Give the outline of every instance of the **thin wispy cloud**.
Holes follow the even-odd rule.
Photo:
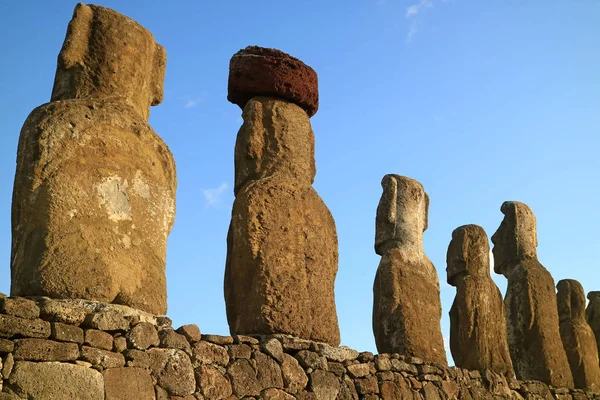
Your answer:
[[[421,27],[422,23],[422,15],[428,10],[434,8],[435,2],[440,2],[445,3],[449,0],[418,0],[417,2],[411,5],[406,8],[405,18],[410,21],[408,31],[405,40],[408,43],[412,42],[413,38],[419,31]]]
[[[433,4],[431,0],[421,0],[416,4],[414,4],[408,7],[406,11],[406,17],[409,18],[416,16],[425,9],[428,8],[433,8]]]
[[[189,100],[185,103],[184,108],[192,108],[197,106],[198,104],[198,102],[194,100]]]
[[[206,204],[206,207],[212,207],[218,205],[221,201],[224,193],[228,188],[228,184],[224,182],[219,185],[218,187],[214,188],[206,189],[202,189]]]

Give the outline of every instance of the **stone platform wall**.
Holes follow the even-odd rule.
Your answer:
[[[600,397],[574,390],[550,389],[541,382],[508,380],[490,372],[469,371],[423,363],[420,359],[385,354],[377,355],[279,335],[261,337],[201,335],[197,325],[186,325],[174,330],[168,318],[155,316],[123,306],[86,301],[13,298],[0,297],[0,346],[2,385],[1,399],[88,399],[92,400],[149,399],[267,399],[276,400],[299,399],[498,399],[591,399]]]

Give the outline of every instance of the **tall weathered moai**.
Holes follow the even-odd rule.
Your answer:
[[[314,154],[314,137],[309,118],[317,112],[318,102],[317,76],[314,70],[299,60],[277,50],[257,47],[246,47],[231,58],[227,99],[243,108],[243,124],[238,133],[235,149],[235,196],[228,236],[228,247],[224,286],[228,323],[232,334],[260,334],[283,333],[302,338],[338,345],[340,340],[334,295],[334,283],[338,266],[338,247],[335,223],[329,210],[312,186],[316,172]]]
[[[596,340],[593,331],[586,321],[585,316],[586,299],[584,290],[579,281],[568,279],[558,281],[557,288],[557,301],[561,336],[570,366],[576,388],[590,390],[597,393],[600,389],[600,365]]]
[[[491,278],[490,271],[490,249],[487,236],[483,228],[477,225],[466,225],[453,230],[447,253],[447,282],[458,290],[450,311],[450,348],[456,367],[472,370],[481,370],[488,369],[509,377],[515,377],[508,347],[504,306],[501,293]]]
[[[599,354],[600,356],[600,291],[590,291],[587,296],[589,302],[586,309],[586,320],[589,325],[594,333]]]
[[[92,5],[79,4],[75,8],[58,61],[51,101],[33,110],[25,122],[19,140],[12,209],[11,294],[17,296],[43,295],[55,298],[86,299],[123,304],[156,314],[166,314],[166,278],[165,274],[167,237],[174,222],[176,180],[174,160],[167,146],[148,124],[150,106],[162,102],[166,56],[165,49],[156,43],[151,33],[134,21],[110,9]]]
[[[440,323],[441,317],[441,306],[439,282],[435,267],[425,254],[423,246],[423,232],[427,229],[429,198],[420,182],[403,176],[389,174],[382,179],[383,193],[377,209],[376,223],[375,250],[382,257],[377,270],[374,285],[373,329],[377,348],[380,353],[399,353],[405,355],[418,357],[430,362],[447,363]]]
[[[538,380],[556,387],[573,387],[573,380],[569,365],[559,332],[559,322],[554,281],[551,275],[540,263],[537,258],[537,237],[535,216],[527,205],[519,202],[507,201],[502,204],[501,209],[504,217],[498,229],[491,239],[493,243],[494,271],[505,276],[507,280],[507,290],[505,298],[505,305],[509,348],[517,378],[523,380]]]

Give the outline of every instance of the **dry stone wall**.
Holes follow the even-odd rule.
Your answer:
[[[2,295],[0,299],[0,347],[2,387],[0,400],[46,399],[125,400],[199,400],[240,399],[293,400],[424,399],[545,399],[576,400],[600,398],[582,390],[555,389],[536,381],[518,381],[489,371],[470,371],[394,354],[374,354],[283,335],[245,336],[202,335],[197,325],[185,325],[174,330],[168,318],[155,316],[129,307],[83,300],[55,300],[47,298],[7,298]]]

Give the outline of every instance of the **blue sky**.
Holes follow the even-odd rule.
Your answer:
[[[338,228],[340,261],[335,293],[343,345],[376,352],[371,328],[372,282],[380,259],[373,251],[375,212],[381,193],[380,178],[390,172],[418,179],[431,197],[429,228],[425,235],[425,250],[440,274],[443,336],[448,336],[448,313],[456,290],[445,283],[445,253],[454,228],[471,222],[483,226],[490,238],[502,220],[499,207],[505,199],[526,202],[538,217],[539,259],[556,279],[571,278],[579,280],[586,290],[600,290],[598,227],[600,223],[599,153],[600,101],[600,2],[593,0],[552,1],[544,0],[470,0],[252,1],[151,1],[101,2],[145,25],[168,52],[164,103],[152,109],[150,123],[169,146],[176,159],[178,179],[177,216],[168,246],[169,315],[176,325],[196,322],[204,333],[228,334],[222,288],[226,246],[225,240],[233,199],[233,147],[241,122],[240,109],[226,101],[228,65],[231,55],[248,44],[279,48],[303,60],[319,73],[321,107],[312,120],[316,141],[317,174],[314,186],[331,210]],[[6,2],[0,15],[0,41],[3,61],[0,65],[0,248],[0,291],[9,293],[10,206],[19,131],[30,110],[50,99],[57,58],[75,2],[61,0]],[[506,290],[504,277],[493,276],[502,291]]]

